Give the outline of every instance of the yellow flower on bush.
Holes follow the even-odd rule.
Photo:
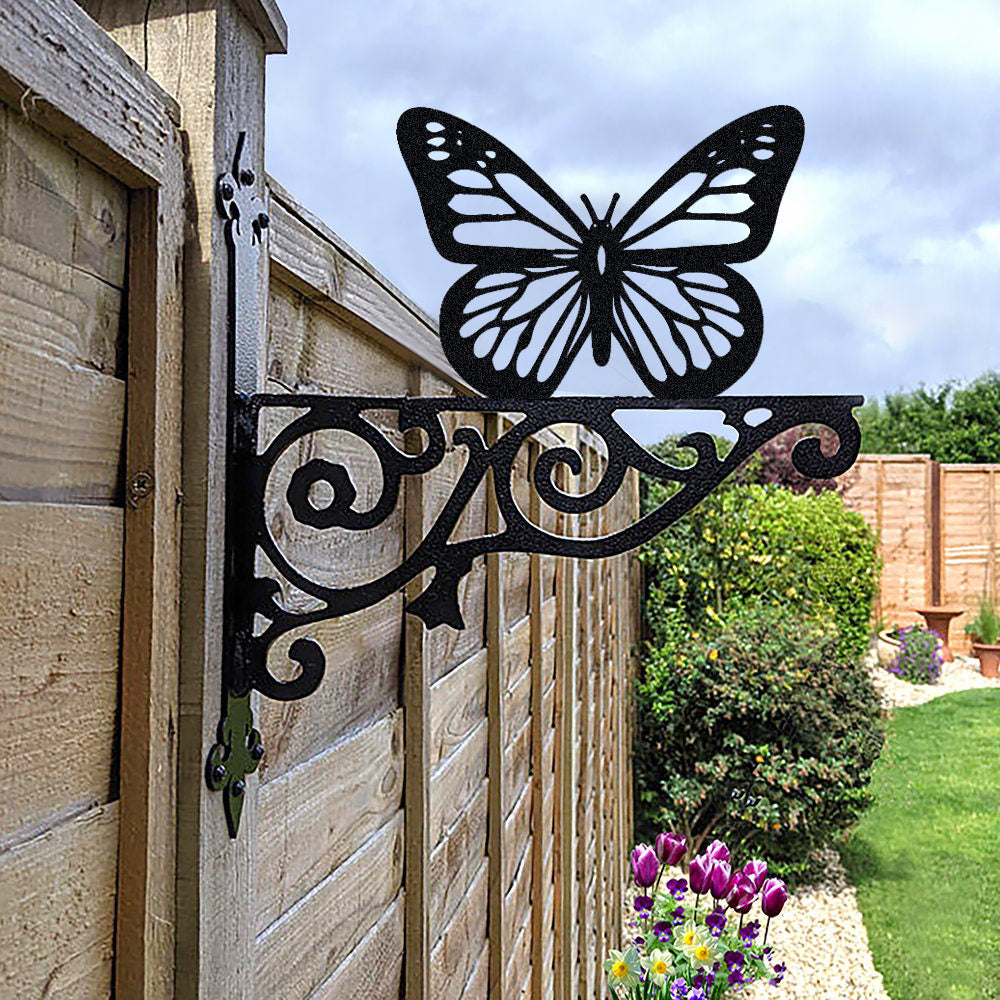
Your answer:
[[[708,654],[709,660],[714,661],[718,659],[719,654],[717,649],[712,649]]]
[[[629,988],[639,985],[640,959],[638,953],[634,947],[630,947],[626,952],[611,950],[609,958],[603,963],[603,967],[607,974],[610,986],[622,986]]]

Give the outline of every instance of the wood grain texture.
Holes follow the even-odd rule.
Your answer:
[[[269,178],[272,195],[273,237],[271,251],[277,275],[308,297],[364,326],[365,332],[391,346],[393,352],[419,364],[462,391],[470,391],[453,371],[445,358],[432,321],[358,254],[302,206],[273,179]]]
[[[327,749],[295,769],[261,786],[259,797],[259,842],[257,875],[257,927],[260,934],[354,853],[372,834],[387,823],[402,806],[403,756],[402,710],[398,710],[390,716]]]
[[[278,702],[261,698],[258,713],[259,726],[265,745],[265,756],[259,771],[259,781],[265,783],[306,761],[344,737],[360,730],[393,712],[399,703],[399,661],[402,638],[402,595],[394,595],[380,604],[358,613],[290,633],[272,648],[271,662],[276,673],[286,658],[287,647],[301,634],[308,634],[321,643],[330,664],[347,665],[347,669],[329,669],[319,689],[307,699],[291,702]]]
[[[254,956],[256,967],[256,988],[260,997],[306,997],[325,982],[378,921],[384,912],[397,897],[402,884],[404,827],[402,813],[380,830],[360,849],[257,938]]]
[[[97,1000],[111,996],[116,884],[115,876],[119,818],[117,802],[92,810],[0,855],[0,995],[13,998],[41,997],[63,1000]]]
[[[107,800],[115,793],[116,730],[123,529],[121,510],[84,506],[0,503],[0,582],[6,613],[0,622],[0,724],[3,730],[5,751],[0,760],[0,848],[23,839],[66,816]]]
[[[172,144],[165,153],[160,188],[132,194],[129,225],[127,391],[125,458],[126,497],[122,646],[121,729],[129,741],[121,759],[121,830],[115,979],[117,995],[163,1000],[173,996],[175,933],[176,800],[180,590],[183,305],[180,286],[184,235],[184,173],[179,131],[175,130]],[[146,476],[153,486],[147,496],[135,497],[128,485]]]
[[[449,925],[431,952],[431,996],[436,1000],[456,1000],[463,995],[467,983],[477,974],[476,968],[486,956],[482,954],[483,929],[486,925],[488,908],[487,903],[488,865],[484,865]]]
[[[0,0],[0,61],[5,77],[0,83],[0,97],[22,108],[26,115],[66,141],[99,166],[120,177],[132,187],[154,186],[162,179],[177,113],[175,103],[71,0],[48,0],[43,4],[26,4],[13,0]]]
[[[430,751],[429,766],[435,768],[458,747],[486,714],[487,655],[485,650],[481,650],[433,684],[430,690],[431,705],[430,718]]]
[[[364,1000],[399,1000],[401,984],[403,948],[403,899],[397,896],[378,921],[326,981],[309,994],[309,1000],[342,1000],[358,990],[359,970],[371,970],[371,975],[365,975]]]
[[[428,867],[428,882],[430,889],[429,916],[431,945],[435,945],[485,862],[487,850],[487,784],[484,780],[466,804],[452,826],[448,828],[431,855]]]

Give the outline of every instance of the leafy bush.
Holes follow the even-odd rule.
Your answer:
[[[900,640],[899,652],[887,669],[892,673],[912,683],[921,684],[932,684],[937,682],[940,676],[942,663],[939,638],[934,632],[914,626],[898,629],[894,636]]]
[[[686,836],[693,853],[708,836],[723,838],[742,853],[767,856],[778,872],[793,879],[811,850],[854,822],[869,804],[870,769],[883,744],[879,699],[864,665],[839,655],[835,629],[800,622],[783,610],[763,607],[736,612],[714,641],[694,636],[677,612],[663,620],[661,645],[649,651],[637,690],[639,708],[635,759],[638,837],[650,839],[662,829],[674,829]]]
[[[931,389],[921,386],[915,390],[887,394],[882,401],[874,400],[859,410],[863,452],[910,453],[928,453],[933,459],[943,462],[993,462],[1000,451],[1000,372],[990,371],[964,387],[952,381]]]
[[[859,514],[847,510],[837,492],[798,494],[774,486],[728,484],[645,546],[640,555],[646,567],[647,589],[645,609],[649,636],[655,646],[669,638],[663,626],[675,609],[696,632],[718,628],[732,611],[761,604],[795,609],[796,615],[818,621],[833,620],[839,631],[839,651],[842,656],[861,656],[868,647],[873,602],[878,582],[877,544],[875,534]],[[648,486],[647,505],[652,506],[664,496],[663,487],[654,482]]]

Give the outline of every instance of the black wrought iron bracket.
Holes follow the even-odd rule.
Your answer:
[[[464,628],[458,585],[478,558],[489,553],[517,552],[591,559],[614,556],[640,546],[689,511],[769,439],[794,426],[822,424],[837,432],[838,450],[824,455],[817,437],[805,437],[793,448],[793,464],[804,476],[826,480],[847,471],[857,457],[861,433],[851,410],[864,401],[858,396],[721,397],[670,401],[645,397],[554,397],[546,399],[402,398],[258,393],[256,287],[251,287],[267,222],[261,202],[252,195],[253,174],[239,168],[239,150],[232,172],[219,180],[219,195],[230,251],[230,370],[227,479],[223,691],[223,717],[206,765],[209,786],[222,791],[230,835],[236,837],[249,774],[256,769],[264,751],[249,708],[252,691],[283,701],[305,698],[318,688],[328,664],[318,641],[300,634],[288,647],[280,677],[275,671],[275,644],[289,633],[376,605],[427,571],[430,583],[405,609],[430,627]],[[278,500],[298,523],[316,531],[364,532],[380,526],[396,511],[408,479],[427,475],[455,450],[464,454],[464,466],[438,515],[397,566],[369,581],[349,586],[330,586],[295,564],[274,532],[269,510]],[[529,485],[543,504],[566,515],[596,512],[614,498],[632,469],[671,486],[666,502],[629,526],[602,537],[565,537],[544,530],[517,502],[512,486],[518,454],[541,431],[559,424],[583,425],[604,440],[608,455],[599,484],[585,494],[568,493],[557,484],[559,465],[578,476],[584,467],[581,452],[567,444],[543,448],[533,464]],[[693,452],[694,464],[680,468],[657,459],[621,427],[615,413],[631,410],[716,411],[736,434],[736,442],[723,458],[708,433],[692,433],[679,442]],[[308,440],[326,432],[350,435],[377,460],[382,480],[374,503],[361,504],[348,462],[311,456]],[[499,531],[455,538],[459,518],[490,472],[501,519]],[[489,441],[481,430],[483,414],[505,414],[510,426]],[[421,431],[419,448],[402,446],[409,431]]]

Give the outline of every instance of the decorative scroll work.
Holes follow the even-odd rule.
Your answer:
[[[670,401],[647,398],[558,397],[532,402],[493,399],[328,397],[316,395],[257,395],[236,400],[236,444],[230,489],[238,501],[231,509],[233,572],[231,691],[238,695],[254,689],[276,700],[294,700],[311,694],[321,682],[326,664],[321,646],[309,637],[294,640],[288,654],[301,668],[291,680],[279,680],[268,667],[268,653],[274,642],[290,630],[373,606],[427,569],[434,572],[428,587],[406,608],[432,628],[442,624],[464,628],[457,588],[476,558],[490,552],[521,552],[599,559],[637,548],[687,512],[766,441],[792,426],[820,423],[838,434],[838,451],[827,457],[814,436],[801,440],[793,451],[794,466],[809,478],[830,478],[847,470],[856,458],[861,436],[851,409],[862,402],[861,397],[719,397],[707,400]],[[402,563],[377,579],[355,586],[332,588],[309,578],[284,555],[264,516],[268,479],[286,451],[308,435],[330,429],[355,435],[372,449],[382,470],[382,493],[368,511],[357,509],[357,489],[345,464],[312,457],[293,472],[285,494],[295,520],[316,529],[368,530],[385,521],[397,506],[405,476],[422,476],[440,465],[448,449],[461,447],[468,453],[465,467],[436,520]],[[675,485],[675,491],[659,508],[624,529],[600,538],[560,537],[532,524],[511,493],[516,455],[528,439],[551,424],[583,424],[606,442],[608,457],[602,481],[589,494],[568,494],[556,487],[554,472],[561,463],[579,475],[582,455],[569,446],[550,447],[539,454],[530,483],[543,502],[561,513],[580,514],[598,510],[613,498],[631,468]],[[616,410],[719,410],[739,437],[728,455],[721,459],[709,434],[693,433],[681,441],[698,455],[695,464],[681,469],[656,459],[623,430],[614,417]],[[458,540],[451,537],[463,511],[490,468],[503,525],[498,533]],[[476,427],[459,425],[448,440],[443,414],[503,413],[522,418],[490,445]],[[372,411],[396,413],[400,431],[422,430],[423,449],[413,454],[400,450],[370,418]],[[279,580],[256,572],[258,552],[291,586],[313,599],[314,609],[294,612],[281,605]],[[272,408],[299,412],[260,450],[257,442],[262,413]],[[313,488],[322,482],[332,498],[318,506]]]

